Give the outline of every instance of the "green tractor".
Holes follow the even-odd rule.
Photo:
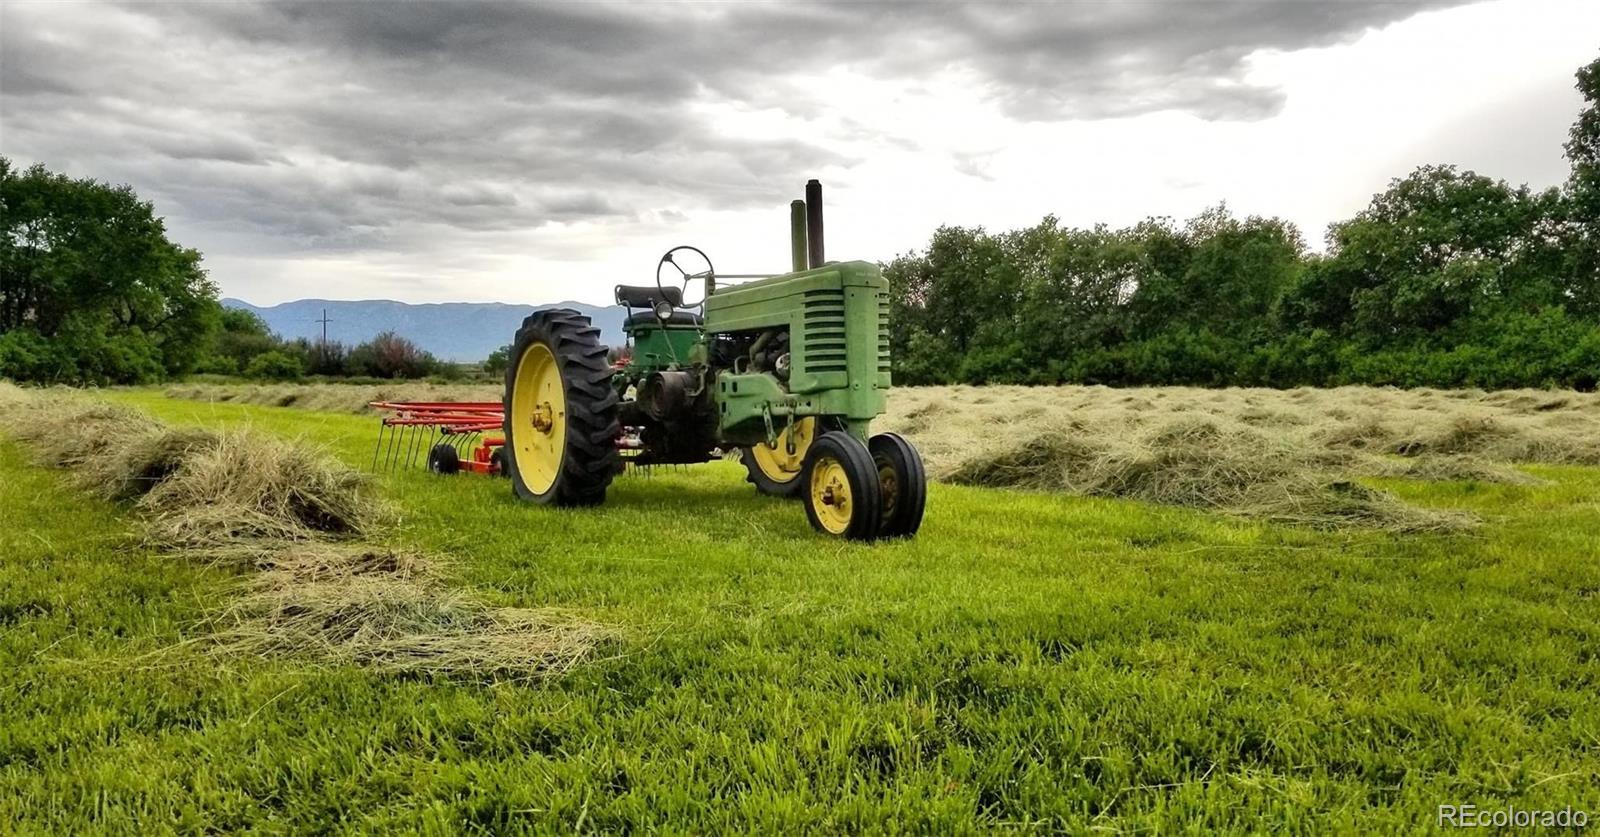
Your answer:
[[[504,463],[518,498],[542,504],[581,506],[602,503],[612,478],[626,466],[700,463],[737,449],[752,483],[764,494],[802,499],[812,527],[829,535],[858,541],[913,536],[922,522],[926,493],[926,473],[917,450],[897,433],[870,434],[870,422],[884,412],[890,383],[887,285],[875,264],[861,261],[829,262],[824,259],[821,187],[814,179],[806,185],[806,200],[791,203],[792,271],[781,275],[718,275],[706,254],[694,247],[678,246],[660,257],[654,286],[617,286],[615,300],[627,309],[626,346],[608,350],[587,317],[569,309],[543,309],[527,317],[512,342],[504,399]],[[686,297],[697,282],[702,296],[691,304]],[[750,280],[720,287],[719,279]]]

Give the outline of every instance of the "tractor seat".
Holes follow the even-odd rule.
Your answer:
[[[676,308],[683,307],[683,289],[673,287],[637,286],[619,285],[615,287],[616,303],[627,307],[653,309],[657,301],[666,301]]]
[[[700,326],[702,322],[702,316],[688,311],[675,311],[666,321],[667,326]],[[624,322],[624,327],[630,329],[640,326],[655,326],[659,322],[653,312],[642,312],[629,315]]]

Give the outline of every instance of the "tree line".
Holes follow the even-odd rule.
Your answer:
[[[1423,167],[1394,181],[1354,218],[1331,225],[1325,253],[1312,253],[1295,226],[1278,218],[1238,217],[1219,205],[1182,224],[1155,218],[1127,228],[1066,228],[1051,216],[1026,229],[991,234],[980,228],[942,227],[925,249],[896,258],[884,267],[891,290],[891,342],[896,383],[1056,383],[1323,386],[1353,383],[1457,387],[1559,386],[1593,389],[1600,371],[1600,65],[1599,59],[1576,73],[1585,104],[1565,146],[1572,174],[1561,188],[1538,191],[1446,165]]]
[[[139,200],[131,188],[55,174],[38,165],[20,171],[0,156],[0,377],[36,382],[77,384],[146,383],[199,372],[271,380],[295,380],[307,375],[389,378],[452,377],[458,370],[390,331],[353,347],[334,341],[283,340],[253,313],[221,307],[216,286],[202,269],[200,253],[172,243],[150,203]]]

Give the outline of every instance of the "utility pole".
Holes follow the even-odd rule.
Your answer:
[[[321,319],[314,321],[322,324],[322,332],[321,345],[326,346],[327,342],[327,324],[331,321],[327,316],[326,308],[323,308]]]

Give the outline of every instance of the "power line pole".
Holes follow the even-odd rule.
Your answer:
[[[331,321],[327,316],[326,308],[322,308],[322,318],[315,321],[321,323],[322,327],[322,333],[321,344],[326,347],[327,341],[327,324]]]

